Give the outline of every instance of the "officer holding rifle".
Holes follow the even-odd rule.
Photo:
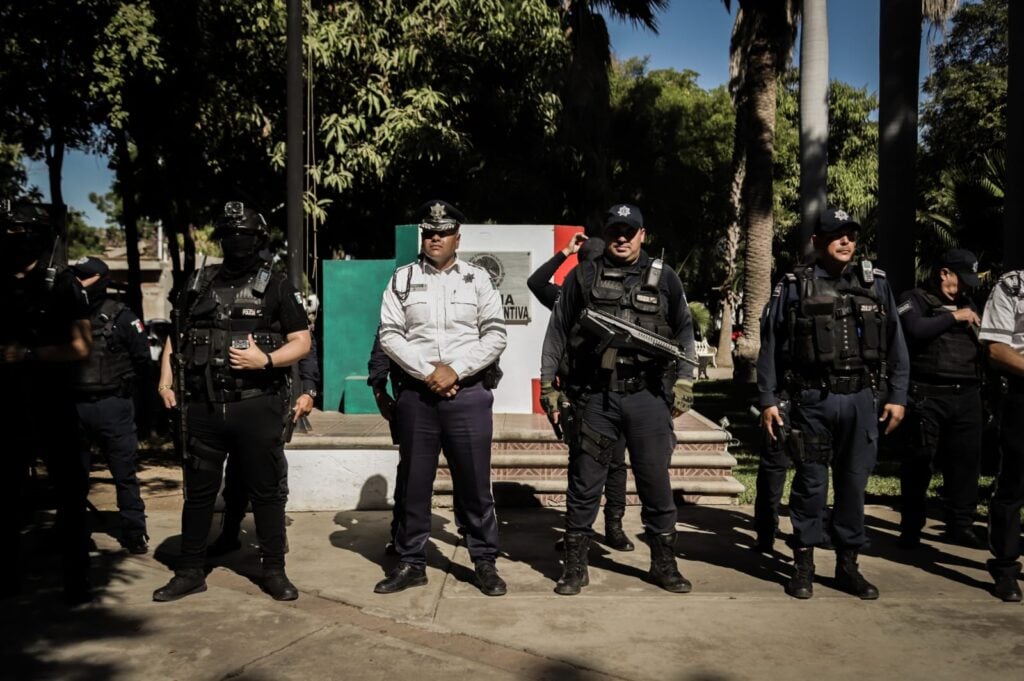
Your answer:
[[[672,419],[693,407],[692,380],[695,354],[692,322],[678,274],[641,249],[646,233],[639,208],[622,203],[609,208],[603,233],[606,247],[603,257],[581,264],[568,275],[552,315],[543,346],[541,374],[543,404],[551,422],[563,430],[570,452],[564,568],[554,592],[572,596],[588,585],[587,556],[602,491],[616,444],[624,436],[642,507],[641,514],[652,556],[649,578],[655,585],[677,594],[690,591],[691,585],[678,571],[674,552],[676,511],[668,470],[676,443]],[[554,387],[557,373],[560,389]]]

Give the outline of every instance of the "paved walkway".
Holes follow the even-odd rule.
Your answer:
[[[246,548],[212,569],[209,592],[164,605],[151,602],[151,592],[171,576],[164,564],[177,553],[179,516],[166,495],[149,513],[154,554],[135,558],[119,550],[113,538],[97,530],[96,575],[104,593],[99,602],[70,611],[58,602],[50,579],[39,571],[29,583],[33,593],[0,608],[0,637],[3,643],[0,679],[417,679],[629,679],[659,681],[727,681],[752,679],[1008,679],[1024,677],[1024,606],[999,602],[989,594],[983,554],[942,543],[931,525],[922,550],[908,554],[895,547],[895,512],[879,506],[867,509],[875,543],[862,561],[865,572],[883,591],[879,602],[864,602],[830,589],[834,558],[820,555],[815,598],[802,603],[786,597],[781,586],[792,569],[786,557],[753,555],[749,507],[686,507],[679,511],[681,567],[695,585],[691,595],[668,594],[643,581],[649,555],[642,543],[634,553],[617,553],[598,545],[591,550],[591,584],[580,597],[558,597],[550,591],[561,568],[553,548],[562,518],[557,508],[500,511],[504,555],[498,566],[511,588],[506,598],[484,598],[473,585],[471,565],[448,512],[436,512],[426,587],[384,597],[371,592],[387,565],[382,549],[389,518],[388,512],[289,513],[289,573],[303,594],[290,605],[271,601],[249,580],[257,571],[251,523],[245,525]],[[631,534],[640,534],[639,510],[631,508],[625,523]],[[48,534],[40,531],[29,538],[40,543]],[[96,494],[101,509],[109,507],[103,494]]]

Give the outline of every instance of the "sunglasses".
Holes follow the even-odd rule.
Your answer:
[[[436,236],[442,238],[455,235],[459,232],[456,230],[433,230],[421,229],[421,240],[431,240]]]

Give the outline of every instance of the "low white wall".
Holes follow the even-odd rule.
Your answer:
[[[327,450],[304,449],[300,450],[287,450],[289,491],[287,511],[303,511],[378,510],[390,508],[393,504],[398,458],[398,449],[335,449]]]

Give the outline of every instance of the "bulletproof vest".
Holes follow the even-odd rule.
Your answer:
[[[660,259],[652,259],[635,283],[626,286],[627,272],[622,268],[608,266],[602,260],[583,262],[576,268],[587,307],[610,314],[664,337],[672,337],[672,329],[667,318],[667,296],[661,287],[664,264]],[[577,324],[570,332],[569,344],[570,350],[559,373],[568,377],[570,382],[580,385],[606,382],[610,385],[623,378],[649,373],[652,381],[660,381],[667,367],[663,360],[647,356],[631,347],[619,347],[613,342],[605,347]]]
[[[814,277],[814,266],[798,269],[791,277],[798,287],[798,298],[791,306],[789,312],[789,344],[790,368],[795,374],[807,377],[834,374],[876,373],[884,365],[887,355],[887,325],[886,312],[874,282],[865,285],[851,272],[846,272],[837,280]]]
[[[250,333],[260,349],[268,353],[284,345],[279,322],[270,318],[269,311],[264,304],[263,291],[257,284],[258,272],[241,283],[226,282],[217,278],[216,266],[203,269],[194,302],[187,307],[182,347],[189,394],[194,396],[205,395],[208,400],[216,402],[232,402],[263,392],[275,391],[283,386],[287,379],[287,369],[255,370],[231,370],[229,351],[232,347],[245,349]]]
[[[979,344],[967,324],[957,323],[942,334],[924,343],[914,345],[911,360],[911,378],[930,383],[941,383],[947,381],[975,381],[980,379]],[[950,314],[938,297],[926,291],[922,297],[927,305],[926,316],[931,317]]]
[[[106,299],[91,311],[90,320],[92,330],[93,346],[89,357],[80,364],[76,379],[76,389],[79,393],[92,394],[112,393],[125,388],[134,376],[134,372],[128,348],[121,345],[115,337],[116,321],[125,306],[122,302]]]

